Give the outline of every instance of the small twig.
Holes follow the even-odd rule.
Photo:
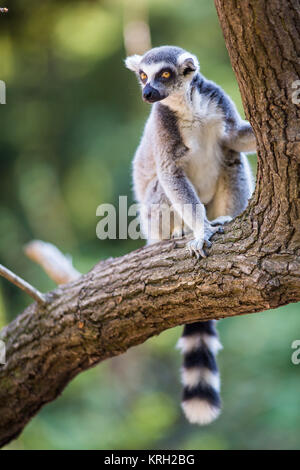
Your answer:
[[[46,303],[46,299],[44,295],[24,280],[2,265],[0,263],[0,275],[2,276],[24,291],[40,304],[44,304]]]
[[[0,8],[0,13],[7,13],[8,11],[8,9],[6,8]]]
[[[80,277],[82,274],[73,267],[71,258],[64,255],[57,247],[50,243],[48,243],[38,240],[34,240],[24,247],[25,254],[32,260],[41,266],[51,279],[58,284],[64,284]]]

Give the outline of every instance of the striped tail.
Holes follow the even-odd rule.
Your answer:
[[[183,334],[178,343],[184,357],[182,372],[182,382],[184,387],[183,392],[182,407],[187,419],[192,423],[203,425],[207,424],[217,418],[220,413],[221,408],[220,391],[220,379],[217,365],[215,357],[217,353],[222,347],[219,341],[217,332],[215,326],[215,320],[209,320],[185,325]]]

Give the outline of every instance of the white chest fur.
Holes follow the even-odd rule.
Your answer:
[[[179,127],[182,139],[189,150],[187,153],[183,163],[186,174],[194,186],[202,203],[207,204],[213,199],[220,170],[221,150],[219,143],[224,131],[224,119],[223,115],[217,108],[214,103],[198,95],[193,101],[193,112],[187,119],[179,119]]]

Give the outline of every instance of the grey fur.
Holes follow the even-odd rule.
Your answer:
[[[250,124],[241,119],[233,102],[220,87],[200,74],[196,57],[177,47],[165,46],[149,50],[143,57],[135,56],[126,60],[126,65],[138,74],[142,71],[147,74],[147,83],[141,83],[142,89],[147,84],[158,91],[161,96],[165,98],[153,105],[144,133],[133,162],[133,177],[136,200],[141,204],[141,222],[146,234],[149,220],[154,226],[155,237],[148,235],[148,244],[162,238],[161,222],[167,212],[163,210],[163,205],[175,207],[186,205],[191,207],[184,213],[179,211],[172,221],[169,236],[180,234],[183,223],[185,232],[193,231],[195,239],[188,243],[189,250],[198,257],[206,256],[204,245],[210,246],[209,238],[221,228],[213,220],[228,221],[244,210],[252,191],[252,177],[246,157],[239,151],[255,151],[255,138]],[[169,81],[161,79],[161,71],[168,69],[171,74]],[[197,214],[196,209],[201,209]],[[157,206],[153,207],[154,201]]]
[[[134,56],[126,59],[126,65],[139,76],[142,71],[148,77],[142,76],[140,82],[143,90],[147,84],[147,90],[156,90],[149,100],[155,101],[145,127],[144,133],[133,162],[133,179],[136,200],[141,204],[140,214],[141,224],[149,244],[165,238],[177,237],[192,231],[195,238],[188,243],[188,249],[199,258],[206,256],[205,248],[211,245],[210,238],[217,231],[222,231],[221,225],[231,220],[245,209],[253,189],[252,177],[246,156],[240,152],[255,151],[255,138],[250,124],[241,119],[234,104],[220,87],[200,74],[197,58],[179,48],[166,46],[149,51],[143,56]],[[192,335],[186,329],[180,343],[185,358],[182,374],[184,392],[182,406],[187,417],[192,423],[207,424],[217,417],[220,411],[220,400],[219,395],[220,383],[214,358],[220,346],[213,322],[209,321],[189,325]],[[162,72],[167,70],[170,74],[170,79],[163,79]],[[204,360],[209,352],[210,363]]]
[[[184,50],[178,47],[172,46],[162,46],[154,48],[149,51],[143,56],[142,63],[149,64],[163,62],[172,64],[176,66],[177,64],[177,60],[179,55],[185,52]]]

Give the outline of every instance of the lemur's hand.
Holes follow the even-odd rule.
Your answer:
[[[172,238],[183,238],[185,234],[183,227],[179,226],[181,227],[178,227],[174,228],[173,232],[172,233]]]
[[[211,225],[214,226],[218,225],[222,225],[231,221],[232,219],[232,217],[230,216],[221,216],[217,218],[210,222]]]
[[[204,247],[210,248],[212,244],[209,239],[216,233],[225,233],[221,225],[213,226],[211,223],[207,222],[204,229],[204,237],[197,237],[187,243],[187,248],[192,256],[195,255],[198,259],[207,257]]]
[[[224,229],[223,229],[222,225],[231,221],[233,217],[227,216],[221,216],[211,221],[211,222],[205,220],[204,237],[197,237],[189,242],[187,243],[187,247],[191,255],[195,255],[198,259],[201,257],[206,257],[207,255],[204,249],[204,247],[210,248],[212,244],[210,241],[210,239],[214,233],[224,233]]]

